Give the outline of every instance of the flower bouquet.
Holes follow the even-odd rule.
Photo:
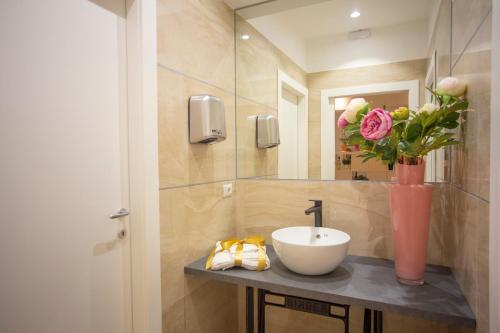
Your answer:
[[[436,90],[430,90],[434,96],[436,103],[427,103],[418,110],[410,110],[404,106],[390,112],[378,107],[373,109],[363,98],[353,98],[339,118],[337,126],[345,131],[346,142],[352,146],[358,146],[365,161],[374,158],[396,167],[396,182],[390,185],[391,218],[393,229],[395,266],[397,279],[403,283],[420,285],[424,283],[425,262],[432,197],[432,185],[424,183],[425,157],[429,152],[452,145],[461,143],[451,131],[459,126],[465,121],[464,115],[468,108],[468,101],[464,96],[467,88],[465,82],[453,77],[447,77],[438,83]]]

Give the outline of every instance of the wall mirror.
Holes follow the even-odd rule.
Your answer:
[[[424,88],[433,86],[437,80],[449,74],[450,38],[436,40],[435,35],[450,37],[448,23],[438,27],[450,14],[450,1],[414,0],[278,0],[265,2],[237,10],[235,16],[237,171],[238,178],[303,179],[389,181],[393,176],[392,167],[373,160],[363,164],[357,148],[348,146],[343,139],[343,132],[335,126],[339,116],[352,98],[362,97],[373,105],[391,111],[400,106],[416,109],[433,98]],[[263,150],[256,145],[256,121],[260,115],[272,115],[278,119],[280,144]],[[443,150],[427,157],[426,181],[435,182],[446,181],[448,177],[448,153]]]

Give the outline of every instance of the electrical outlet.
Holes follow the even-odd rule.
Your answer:
[[[223,196],[224,198],[232,196],[233,190],[233,183],[224,183],[223,186]]]

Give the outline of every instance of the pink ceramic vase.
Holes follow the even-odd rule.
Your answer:
[[[432,185],[424,183],[425,162],[421,159],[417,165],[396,164],[396,183],[390,185],[390,203],[394,245],[395,272],[397,278],[401,283],[413,285],[420,285],[424,284],[424,278],[429,228],[429,224],[432,199]]]

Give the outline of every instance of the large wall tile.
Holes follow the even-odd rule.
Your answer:
[[[163,190],[160,191],[161,241],[162,295],[163,318],[164,322],[163,332],[219,332],[230,323],[237,315],[237,291],[235,287],[224,283],[214,282],[201,278],[184,275],[184,266],[189,263],[209,253],[217,240],[233,237],[236,233],[236,224],[235,197],[223,198],[222,191],[222,182],[210,184]],[[216,313],[214,309],[219,309]]]
[[[185,332],[196,333],[206,333],[237,332],[238,328],[237,313],[238,300],[237,295],[237,286],[232,284],[223,283],[215,281],[208,281],[188,295],[185,300],[185,315],[186,325]]]
[[[321,121],[308,121],[308,140],[315,140],[313,144],[309,143],[308,152],[308,174],[309,180],[321,180]]]
[[[278,107],[277,98],[277,71],[278,65],[272,44],[254,28],[242,18],[236,14],[236,94],[275,109]],[[245,40],[239,38],[243,34],[248,34],[251,39]]]
[[[270,234],[275,230],[282,227],[291,226],[314,225],[314,217],[305,215],[303,211],[313,205],[309,199],[320,199],[324,201],[324,217],[328,216],[328,194],[326,188],[326,183],[320,182],[269,180],[238,180],[238,201],[237,208],[239,212],[238,231],[239,236],[243,237],[250,234],[259,234],[265,236],[267,244],[271,244]]]
[[[465,143],[452,148],[452,182],[466,191],[486,199],[489,199],[490,153],[490,119],[491,112],[490,108],[491,78],[491,15],[484,23],[452,70],[453,75],[467,81],[468,85],[467,97],[469,101],[471,110],[467,115],[467,121],[459,132],[459,136]]]
[[[285,73],[302,85],[306,87],[307,83],[307,73],[299,66],[284,53],[275,47],[275,52],[278,62],[278,68]]]
[[[444,249],[444,253],[447,261],[450,265],[473,311],[476,315],[478,322],[477,332],[488,332],[488,322],[489,268],[489,203],[451,185],[449,197],[449,217],[444,223],[443,227]]]
[[[441,4],[438,15],[437,17],[433,35],[431,38],[431,43],[429,49],[430,52],[436,51],[437,55],[437,75],[439,79],[450,75],[451,63],[451,41],[452,37],[451,30],[452,0],[441,0]]]
[[[259,32],[242,18],[236,14],[236,91],[237,95],[272,108],[278,108],[277,93],[277,81],[278,69],[282,70],[291,77],[303,85],[306,85],[306,72],[296,64],[287,56],[277,48]],[[244,40],[239,37],[244,34],[249,35],[250,39]]]
[[[234,112],[234,95],[224,91],[159,66],[158,70],[159,104],[158,108],[159,156],[160,184],[161,188],[232,179],[236,176]],[[226,126],[227,136],[225,141],[213,144],[189,144],[188,107],[189,96],[198,94],[210,94],[220,97],[224,102],[226,113]]]
[[[236,101],[237,109],[236,119],[237,135],[237,174],[238,178],[260,177],[267,176],[276,176],[278,172],[278,148],[259,149],[256,145],[256,120],[258,115],[273,115],[277,116],[277,110],[253,102],[244,98],[237,97]]]
[[[235,88],[234,69],[234,11],[222,1],[218,0],[157,0],[157,21],[158,59],[159,63],[175,70],[233,92]]]
[[[453,64],[465,49],[467,44],[474,34],[476,30],[491,10],[492,4],[492,0],[454,0],[452,12],[453,17],[452,24],[453,37],[452,46],[452,52]]]

